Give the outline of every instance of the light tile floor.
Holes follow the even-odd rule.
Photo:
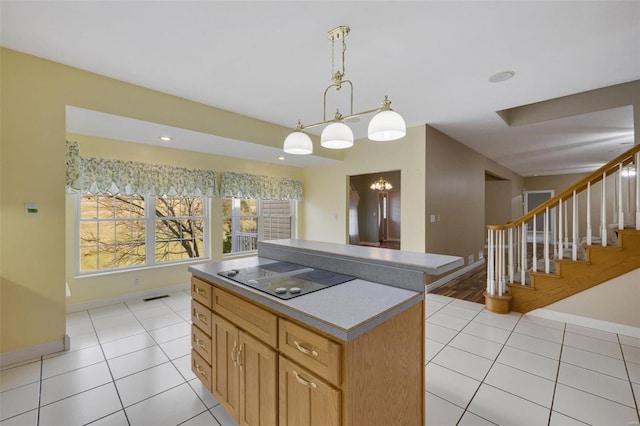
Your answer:
[[[485,311],[481,305],[436,295],[427,295],[426,386],[427,426],[468,425],[631,425],[640,423],[638,408],[640,401],[640,339],[518,314],[496,315]],[[66,426],[87,424],[98,425],[236,425],[190,370],[190,297],[188,292],[177,292],[166,298],[145,302],[138,300],[67,315],[67,331],[71,338],[71,351],[3,369],[0,373],[0,425],[39,425]]]
[[[427,425],[552,425],[640,425],[640,339],[516,313],[497,315],[484,310],[483,305],[428,293],[426,312],[426,377]]]

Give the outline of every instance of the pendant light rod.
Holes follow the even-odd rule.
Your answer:
[[[350,26],[342,25],[328,31],[327,36],[332,45],[331,68],[331,78],[333,82],[323,92],[323,121],[303,126],[299,119],[295,131],[286,138],[284,144],[284,152],[301,155],[313,153],[313,144],[308,135],[304,133],[304,129],[328,125],[323,131],[321,137],[321,145],[326,148],[337,149],[343,149],[353,146],[354,138],[353,133],[349,127],[342,122],[346,120],[372,113],[377,113],[369,123],[368,132],[369,139],[376,141],[388,141],[400,139],[406,135],[406,125],[403,118],[391,109],[391,102],[386,95],[380,107],[354,113],[353,106],[354,89],[352,81],[344,79],[345,73],[345,58],[346,46],[345,39],[350,31]],[[343,85],[348,83],[350,95],[350,110],[348,115],[344,116],[337,109],[331,119],[327,119],[327,92],[332,88],[339,92]],[[335,43],[340,39],[342,43],[341,70],[335,71]]]

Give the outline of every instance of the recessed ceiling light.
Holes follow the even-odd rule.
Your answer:
[[[505,71],[494,74],[490,77],[488,81],[493,83],[502,82],[510,79],[515,75],[515,71]]]
[[[160,136],[157,138],[163,141],[168,141],[166,142],[173,140],[173,138],[168,136]]]
[[[279,159],[277,160],[283,161],[287,158],[283,156],[280,156],[276,158]]]

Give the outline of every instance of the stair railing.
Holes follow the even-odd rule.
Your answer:
[[[616,244],[615,230],[627,227],[640,228],[640,144],[634,147],[568,188],[514,221],[503,225],[488,225],[487,244],[487,282],[486,295],[492,297],[503,297],[508,295],[508,284],[531,285],[530,272],[552,273],[557,259],[580,259],[585,246],[598,244],[604,246]],[[593,226],[594,218],[599,223],[595,237]],[[608,218],[612,218],[610,225]]]

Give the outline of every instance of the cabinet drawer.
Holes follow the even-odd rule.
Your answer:
[[[306,328],[297,325],[287,320],[280,318],[279,329],[279,350],[288,357],[336,386],[340,386],[341,382],[341,345],[334,342],[329,339]]]
[[[275,348],[277,343],[277,316],[253,304],[219,289],[215,289],[213,304],[213,311],[218,314],[224,317],[233,323],[271,346]]]
[[[195,325],[206,334],[211,337],[212,327],[212,312],[207,308],[196,301],[192,300],[191,307],[191,312],[192,324]]]
[[[200,330],[198,327],[192,326],[192,347],[210,366],[212,363],[212,339]]]
[[[301,424],[323,426],[340,426],[342,413],[341,392],[306,370],[280,356],[279,381],[279,426],[297,426]]]
[[[208,283],[195,277],[191,277],[191,292],[192,298],[208,308],[212,308],[213,292],[213,287]]]
[[[209,391],[211,391],[211,387],[212,369],[210,365],[205,362],[199,354],[192,350],[192,363],[191,368],[194,374],[199,378]]]

